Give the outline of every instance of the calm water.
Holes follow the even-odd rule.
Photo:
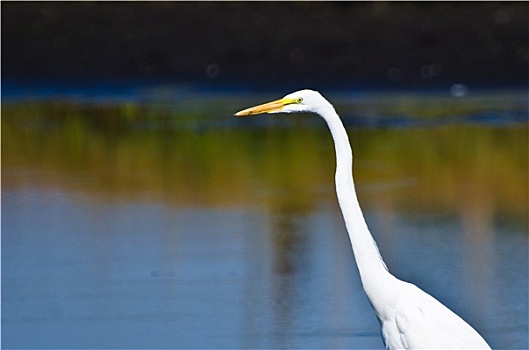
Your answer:
[[[331,139],[322,121],[313,116],[268,116],[242,120],[231,117],[232,112],[282,95],[242,96],[196,93],[159,89],[145,96],[73,98],[69,96],[4,102],[2,110],[2,348],[383,348],[378,322],[363,292],[334,193],[334,156]],[[528,183],[527,92],[510,92],[457,99],[443,96],[390,95],[356,95],[336,92],[329,95],[346,121],[355,153],[355,178],[364,213],[391,272],[431,293],[474,326],[494,348],[528,348]]]

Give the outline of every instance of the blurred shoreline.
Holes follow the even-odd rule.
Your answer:
[[[189,81],[184,82],[170,81],[150,81],[128,80],[77,82],[56,81],[52,82],[30,82],[3,79],[2,83],[1,94],[2,101],[6,103],[15,103],[25,101],[48,101],[53,100],[93,102],[101,101],[132,102],[138,102],[146,99],[150,101],[161,98],[166,99],[172,96],[180,98],[187,95],[210,97],[220,96],[229,97],[268,96],[283,95],[293,91],[305,88],[317,90],[328,96],[334,96],[347,97],[351,99],[375,98],[379,96],[417,96],[453,99],[470,99],[474,98],[510,96],[518,100],[529,101],[529,87],[516,84],[505,86],[483,86],[460,84],[427,89],[413,88],[401,88],[397,89],[381,86],[376,87],[370,86],[316,84],[310,85],[282,85],[259,86],[237,83],[227,84],[211,84]]]
[[[270,90],[279,87],[289,90],[313,86],[322,89],[369,89],[444,90],[455,84],[464,84],[476,88],[527,87],[529,58],[529,13],[527,3],[479,2],[436,3],[344,2],[89,2],[2,2],[2,89],[4,93],[10,85],[3,86],[6,80],[29,86],[39,86],[47,84],[88,86],[94,85],[133,83],[192,84],[213,89]]]

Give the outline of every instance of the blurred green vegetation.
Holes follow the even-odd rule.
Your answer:
[[[217,207],[242,206],[264,206],[272,210],[287,205],[308,211],[326,201],[334,203],[334,151],[331,138],[323,123],[313,116],[265,116],[248,119],[231,117],[230,113],[247,106],[247,100],[227,99],[209,102],[190,99],[186,104],[167,105],[159,103],[125,102],[104,104],[61,101],[15,102],[2,104],[2,185],[4,189],[34,187],[69,191],[93,200],[110,201],[151,200],[168,202],[176,206],[203,205]],[[426,127],[382,128],[349,127],[355,157],[354,172],[361,202],[367,208],[385,203],[402,211],[419,212],[440,211],[454,214],[471,208],[492,207],[494,214],[527,222],[528,204],[528,132],[526,122],[491,125],[456,123]],[[390,103],[388,99],[372,105],[368,98],[356,110],[390,113],[403,112],[425,118],[464,111],[475,111],[476,106],[459,106],[432,98],[429,103],[414,106],[413,102]],[[500,109],[517,107],[515,100],[499,99]],[[350,110],[343,99],[337,110]]]

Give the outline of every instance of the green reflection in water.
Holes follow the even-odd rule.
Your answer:
[[[266,116],[244,121],[231,117],[230,113],[247,106],[232,100],[218,98],[214,101],[196,100],[171,104],[156,102],[144,103],[126,102],[105,104],[57,101],[5,103],[2,107],[3,187],[35,186],[75,191],[98,201],[142,199],[161,200],[177,206],[201,205],[214,206],[264,206],[274,212],[286,210],[308,211],[322,201],[334,201],[334,152],[330,136],[323,123],[312,116]],[[505,216],[527,224],[528,198],[527,178],[528,170],[527,126],[523,123],[484,125],[466,123],[402,128],[349,128],[355,156],[355,177],[363,207],[383,206],[411,212],[441,211],[449,213],[476,212]],[[368,99],[357,109],[387,115],[398,112],[416,113],[425,118],[446,114],[475,112],[473,105],[459,105],[431,98],[413,107],[416,100],[388,98],[382,101]],[[519,106],[516,100],[492,104],[487,98],[486,108],[494,113]],[[350,107],[343,98],[338,110],[350,111]]]
[[[192,325],[242,308],[240,302],[223,305],[218,314],[205,313],[200,316],[202,310],[239,297],[264,306],[243,308],[250,318],[248,329],[253,330],[253,320],[272,314],[273,326],[261,333],[264,340],[250,338],[250,348],[279,334],[276,348],[290,343],[288,334],[307,334],[305,329],[298,333],[295,320],[321,316],[330,325],[363,325],[373,314],[366,301],[365,318],[355,296],[363,293],[349,289],[352,259],[349,247],[338,246],[347,240],[334,195],[334,152],[330,135],[322,121],[313,116],[262,116],[249,119],[233,118],[231,112],[269,99],[257,97],[251,100],[209,99],[143,102],[93,103],[58,101],[2,104],[2,189],[43,189],[38,205],[61,197],[45,195],[48,190],[68,193],[68,201],[91,201],[82,208],[90,217],[56,218],[65,224],[57,233],[53,225],[39,232],[27,232],[11,224],[12,236],[48,236],[44,257],[61,248],[60,256],[77,263],[72,272],[88,263],[93,274],[70,276],[87,288],[85,295],[100,295],[100,286],[85,281],[102,281],[102,290],[123,280],[122,271],[128,271],[135,280],[154,260],[169,269],[185,265],[186,277],[199,275],[199,279],[176,279],[190,296],[198,289],[218,292],[218,278],[234,267],[219,258],[233,254],[232,245],[223,246],[213,254],[200,239],[190,246],[186,230],[196,229],[200,237],[214,238],[220,241],[253,240],[243,253],[234,255],[252,272],[247,281],[240,277],[245,290],[240,295],[230,276],[230,298],[186,299],[184,310],[199,310],[191,319]],[[348,127],[355,154],[355,177],[361,202],[388,266],[400,277],[409,277],[448,299],[461,296],[460,305],[467,307],[467,315],[482,322],[501,343],[523,347],[527,339],[523,326],[527,308],[520,302],[527,293],[527,283],[523,284],[525,249],[519,244],[520,251],[501,248],[505,242],[496,238],[527,233],[528,191],[527,185],[528,139],[526,122],[485,123],[453,122],[389,127]],[[405,115],[427,121],[445,116],[462,118],[480,111],[491,112],[493,117],[519,108],[518,99],[479,99],[469,103],[446,99],[368,98],[363,102],[338,96],[337,109],[350,124],[356,113],[371,118]],[[115,221],[123,228],[105,230],[113,225],[112,213],[103,215],[103,223],[78,229],[72,240],[89,238],[87,247],[70,243],[70,225],[82,225],[113,205],[99,207],[98,203],[111,202],[153,201],[176,207],[196,207],[207,214],[187,217],[186,211],[168,210],[168,217],[148,213],[136,222],[137,207]],[[246,207],[257,207],[264,217],[244,225],[224,225],[217,215],[230,220],[246,219]],[[163,225],[177,226],[146,234],[142,228],[127,233],[129,221],[146,225],[161,220]],[[303,312],[305,304],[323,300],[342,306],[320,309],[333,311],[327,320],[325,312]],[[123,261],[114,258],[122,241],[140,242],[151,234],[157,238],[133,246]],[[105,323],[107,298],[118,300],[129,283],[101,298],[104,311],[94,324]],[[19,257],[22,268],[42,263],[31,248]],[[23,277],[23,286],[45,285],[16,269],[11,272]],[[212,216],[204,207],[244,209],[232,216],[221,210]],[[447,248],[431,229],[438,224],[452,245]],[[43,281],[58,276],[55,265],[46,266]],[[449,235],[455,223],[462,223],[462,240]],[[72,283],[63,283],[64,292],[75,304],[77,292],[71,294]],[[197,339],[219,332],[200,325]],[[159,308],[148,306],[162,317],[168,310],[163,298]],[[262,241],[247,233],[258,225]],[[24,221],[29,211],[10,209]],[[267,262],[272,261],[273,274],[263,274]],[[197,229],[189,221],[210,219]],[[126,322],[131,313],[118,314],[117,322]],[[178,297],[170,290],[171,305],[178,306]],[[136,300],[126,299],[122,305],[144,305]],[[451,256],[461,267],[461,271],[445,258]],[[262,248],[267,237],[270,232],[270,248]],[[330,231],[330,235],[314,235],[314,231]],[[459,272],[460,276],[446,278],[443,274]],[[29,288],[32,292],[39,299],[40,288]],[[414,234],[418,232],[432,238],[424,240]],[[328,246],[328,256],[318,255]],[[506,316],[513,324],[498,321]],[[459,283],[457,289],[444,281]],[[372,336],[379,340],[377,327]],[[153,294],[150,288],[139,293]],[[186,248],[194,254],[181,254]],[[183,314],[177,306],[174,315]],[[336,213],[334,222],[328,212]],[[265,288],[272,279],[270,292]],[[422,215],[432,215],[421,222]],[[146,247],[147,254],[137,254]]]

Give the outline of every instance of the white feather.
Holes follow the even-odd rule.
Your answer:
[[[490,349],[490,347],[477,331],[457,315],[433,297],[412,284],[400,280],[390,274],[380,255],[378,248],[367,226],[357,198],[352,173],[353,156],[347,133],[342,122],[331,104],[316,91],[308,90],[301,90],[285,96],[282,100],[271,103],[274,112],[294,113],[299,112],[311,112],[320,115],[326,122],[331,132],[336,152],[336,165],[335,182],[337,196],[352,247],[364,290],[369,299],[380,322],[382,335],[387,349]],[[267,112],[265,104],[239,112],[237,115],[248,115]],[[284,101],[284,106],[278,109],[277,105]]]

